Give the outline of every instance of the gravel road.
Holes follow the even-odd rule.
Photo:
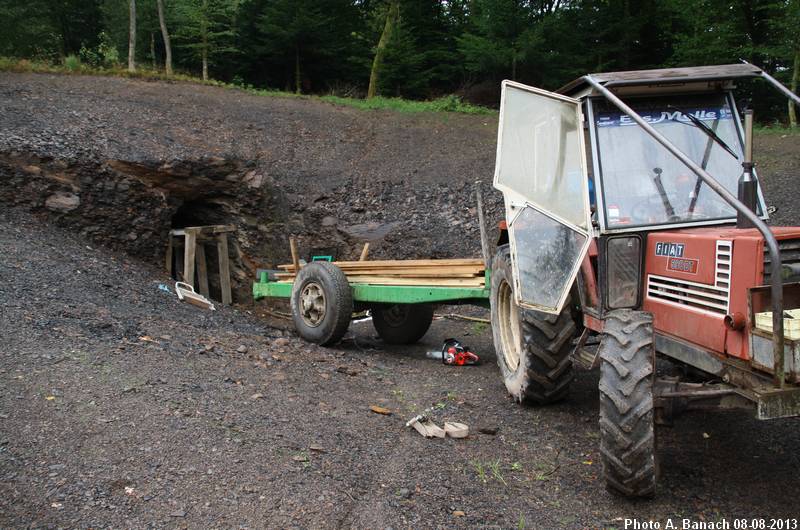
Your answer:
[[[266,227],[270,230],[298,230],[309,252],[316,238],[339,237],[342,249],[354,249],[361,236],[392,228],[375,246],[377,255],[395,248],[421,256],[476,251],[475,224],[467,220],[473,181],[491,174],[496,124],[485,117],[361,112],[307,100],[264,98],[203,86],[71,76],[0,74],[0,495],[0,528],[186,527],[315,528],[625,528],[625,518],[703,522],[799,516],[796,493],[800,485],[800,419],[758,422],[744,412],[689,413],[659,432],[662,477],[657,498],[647,502],[629,502],[605,491],[598,454],[597,373],[579,371],[569,398],[557,406],[518,407],[507,397],[496,367],[490,329],[479,323],[440,318],[417,346],[392,348],[377,340],[369,322],[354,324],[344,342],[334,348],[313,347],[296,338],[284,321],[264,317],[266,305],[246,302],[211,313],[184,304],[158,286],[171,284],[159,267],[164,232],[184,205],[198,199],[183,195],[181,184],[200,182],[215,193],[196,206],[240,225],[236,261],[247,287],[247,259],[257,264],[280,241],[269,239],[256,217],[278,207],[287,215]],[[769,204],[778,205],[777,222],[800,223],[795,180],[800,164],[797,136],[760,135],[756,147]],[[425,440],[403,423],[430,406],[438,419],[466,422],[472,430],[467,440]],[[454,335],[480,353],[484,364],[468,368],[448,368],[424,356]],[[390,409],[391,416],[370,412],[372,404]],[[65,194],[80,196],[80,207],[64,212],[74,199]],[[142,234],[131,239],[127,224],[132,222]],[[60,211],[45,205],[57,193]],[[397,247],[404,237],[417,246]]]

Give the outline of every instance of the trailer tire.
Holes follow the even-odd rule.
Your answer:
[[[291,311],[295,327],[299,335],[307,341],[325,346],[331,345],[339,341],[345,334],[349,326],[353,309],[352,292],[346,276],[340,268],[328,262],[312,262],[302,268],[296,276],[292,289],[291,304]]]
[[[547,404],[561,400],[568,394],[573,375],[571,356],[572,340],[578,331],[568,303],[559,315],[550,315],[536,311],[519,308],[514,301],[514,297],[510,250],[508,244],[499,247],[492,264],[491,285],[491,322],[498,365],[508,392],[520,403]]]
[[[421,339],[431,326],[434,310],[431,304],[395,304],[375,306],[372,309],[372,320],[375,329],[383,341],[389,344],[410,344],[415,343]]]
[[[600,448],[607,488],[611,491],[629,497],[651,497],[655,495],[657,471],[656,439],[654,421],[653,387],[655,354],[653,340],[652,315],[646,312],[627,310],[617,310],[609,313],[605,320],[604,334],[599,353],[601,361],[600,392]]]

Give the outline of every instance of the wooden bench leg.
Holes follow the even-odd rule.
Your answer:
[[[173,276],[173,236],[170,234],[168,234],[168,242],[165,260],[166,269],[171,278]]]
[[[196,248],[196,263],[198,280],[199,292],[208,299],[210,297],[209,288],[206,256],[204,244],[201,241]]]
[[[183,281],[193,287],[196,286],[194,282],[196,245],[197,235],[194,231],[186,230],[185,237],[184,262]]]
[[[219,269],[222,303],[226,305],[231,305],[232,301],[230,273],[228,247],[227,234],[223,233],[217,236],[218,241],[217,245],[219,260]]]

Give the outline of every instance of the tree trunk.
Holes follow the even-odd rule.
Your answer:
[[[128,65],[128,72],[135,72],[136,31],[136,0],[129,0],[129,42]]]
[[[295,94],[301,94],[302,83],[299,44],[295,44]]]
[[[368,99],[376,96],[377,94],[380,72],[382,68],[387,46],[395,27],[399,14],[399,0],[392,0],[388,8],[384,27],[376,49],[371,71],[367,95]]]
[[[793,64],[793,72],[790,85],[790,90],[795,93],[797,93],[798,87],[798,82],[800,79],[800,48],[795,50]],[[789,124],[790,128],[797,128],[797,123],[796,106],[793,100],[790,99],[788,105],[788,110]]]
[[[151,67],[154,71],[156,68],[155,44],[155,42],[154,34],[152,31],[150,34],[150,49]]]
[[[517,68],[517,54],[516,50],[512,47],[512,54],[511,75],[511,80],[516,80],[517,74],[516,76]]]
[[[159,18],[159,22],[163,39],[165,50],[165,72],[168,76],[173,74],[172,66],[172,56],[171,43],[165,20],[163,0],[157,0],[157,6]]]
[[[200,25],[201,39],[201,50],[202,72],[202,77],[204,81],[208,81],[208,63],[209,51],[208,28],[208,0],[203,0],[202,5],[202,12]]]

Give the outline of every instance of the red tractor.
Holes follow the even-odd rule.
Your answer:
[[[759,68],[745,64],[594,74],[576,80],[554,93],[506,81],[503,85],[494,186],[505,195],[505,219],[491,273],[492,324],[498,361],[508,391],[519,401],[542,404],[564,399],[573,376],[573,364],[600,368],[600,448],[608,488],[625,496],[647,497],[656,493],[656,423],[668,421],[679,409],[751,407],[762,420],[800,415],[800,310],[800,246],[800,227],[767,227],[768,213],[751,159],[752,113],[739,114],[733,96],[734,83],[743,78],[764,78],[800,104],[800,99]],[[658,358],[668,359],[693,378],[655,375]]]

